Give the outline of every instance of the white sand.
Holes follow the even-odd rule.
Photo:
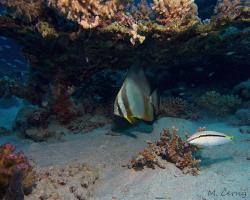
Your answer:
[[[31,158],[40,166],[44,166],[60,164],[65,164],[75,160],[88,163],[100,169],[101,173],[101,180],[96,184],[95,199],[100,200],[109,200],[113,199],[126,200],[150,200],[162,198],[174,200],[231,200],[250,199],[250,161],[246,159],[250,154],[250,142],[245,140],[250,138],[250,134],[240,134],[237,128],[231,127],[223,123],[217,123],[205,121],[195,122],[191,122],[186,120],[171,118],[163,118],[154,124],[152,133],[130,131],[138,138],[134,138],[126,135],[116,136],[105,135],[111,129],[109,125],[95,130],[87,134],[83,134],[67,136],[61,142],[39,143],[35,143],[24,140],[21,142],[12,137],[4,137],[0,138],[2,143],[9,140],[13,142]],[[173,165],[170,163],[167,169],[145,169],[139,173],[121,166],[127,164],[133,155],[135,155],[146,146],[145,140],[158,140],[161,129],[173,126],[179,127],[180,131],[187,130],[192,133],[199,127],[206,126],[208,130],[213,130],[236,136],[236,141],[222,146],[204,149],[202,152],[203,161],[201,164],[201,172],[199,176],[185,175]],[[140,129],[147,129],[147,127],[142,125]]]

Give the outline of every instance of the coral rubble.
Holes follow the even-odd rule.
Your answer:
[[[180,169],[185,173],[189,173],[193,175],[198,175],[198,165],[200,161],[194,158],[192,154],[195,149],[193,146],[191,146],[186,142],[181,139],[177,134],[178,129],[174,128],[172,130],[168,129],[163,130],[161,134],[160,140],[159,140],[154,143],[148,140],[148,146],[141,152],[139,154],[136,158],[131,160],[131,164],[129,166],[135,169],[142,169],[146,166],[152,168],[158,166],[161,168],[165,168],[166,163],[169,162],[173,163]]]
[[[18,153],[15,152],[15,146],[9,143],[0,146],[0,198],[3,198],[4,195],[12,195],[6,191],[8,190],[12,190],[14,186],[15,187],[20,189],[21,190],[25,193],[29,193],[31,190],[36,180],[36,175],[32,167],[23,153],[20,152]],[[16,178],[17,180],[14,179]],[[16,183],[14,182],[17,181]]]
[[[64,199],[77,200],[81,199],[87,200],[91,199],[93,192],[93,186],[98,178],[98,171],[92,168],[85,164],[76,163],[72,163],[64,167],[60,166],[46,167],[47,168],[37,169],[38,176],[38,180],[36,186],[31,194],[25,196],[25,199],[30,200],[45,199],[43,200],[58,199]]]

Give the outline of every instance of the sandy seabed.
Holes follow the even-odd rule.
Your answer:
[[[201,121],[193,122],[186,120],[174,118],[161,118],[152,125],[152,132],[147,133],[148,128],[147,125],[141,125],[128,131],[129,134],[123,134],[116,136],[109,136],[111,125],[106,126],[85,134],[67,135],[59,141],[49,142],[35,143],[28,140],[21,140],[13,136],[5,137],[1,137],[0,144],[8,141],[13,143],[40,167],[45,167],[59,165],[65,165],[76,161],[78,162],[85,163],[99,169],[100,177],[95,186],[93,199],[100,200],[152,200],[157,199],[178,200],[182,199],[189,200],[231,200],[250,199],[250,160],[246,159],[250,156],[250,134],[240,134],[238,127],[232,127],[222,122],[217,122],[205,120]],[[124,166],[128,164],[130,159],[134,156],[146,146],[146,140],[157,141],[163,128],[170,128],[174,126],[178,128],[181,135],[185,130],[193,134],[198,127],[205,127],[209,130],[213,130],[235,136],[235,140],[231,143],[221,146],[202,149],[202,160],[200,168],[201,171],[199,176],[185,175],[171,163],[164,169],[150,169],[146,168],[142,171],[135,171]]]

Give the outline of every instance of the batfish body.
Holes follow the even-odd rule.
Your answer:
[[[117,95],[114,105],[114,114],[121,117],[125,118],[128,122],[132,124],[138,119],[150,122],[154,120],[155,112],[156,112],[158,103],[157,92],[150,93],[150,89],[149,84],[142,69],[138,68],[132,67],[129,71],[125,80],[122,86]]]

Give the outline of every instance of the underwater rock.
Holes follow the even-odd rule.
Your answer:
[[[239,128],[240,133],[243,134],[250,134],[250,126],[243,126]]]
[[[49,111],[43,108],[38,108],[30,106],[29,106],[22,108],[18,113],[15,120],[14,127],[13,125],[14,130],[21,134],[23,137],[31,139],[34,141],[39,142],[47,140],[48,138],[56,136],[56,133],[48,129],[50,113]]]
[[[92,168],[85,164],[76,163],[72,163],[66,166],[56,166],[39,169],[37,169],[39,180],[37,184],[32,193],[24,197],[27,200],[34,200],[41,199],[46,200],[57,199],[64,200],[62,199],[73,200],[87,200],[91,199],[93,192],[93,187],[95,183],[99,176],[97,170]]]
[[[4,136],[12,134],[10,133],[12,132],[4,127],[0,127],[0,136]]]
[[[250,125],[250,108],[248,109],[241,109],[237,110],[237,112],[235,114],[236,118],[240,121],[239,122],[238,121],[239,125]]]
[[[161,168],[165,168],[165,165],[169,162],[173,163],[180,169],[185,173],[189,173],[193,175],[198,175],[199,170],[198,167],[200,160],[195,159],[192,154],[197,149],[193,146],[182,140],[177,134],[178,129],[174,128],[172,130],[168,129],[164,129],[159,140],[154,143],[150,141],[147,141],[148,145],[136,158],[132,159],[128,166],[137,170],[141,170],[146,166],[150,168],[155,168],[156,165]]]
[[[250,100],[250,79],[247,80],[242,82],[237,85],[233,88],[234,93],[241,97],[242,99],[246,100]]]
[[[14,130],[18,131],[25,136],[26,132],[27,129],[35,127],[36,128],[45,128],[47,127],[49,122],[48,121],[50,114],[46,109],[41,108],[37,108],[29,106],[22,108],[18,113],[16,117],[14,126]]]

